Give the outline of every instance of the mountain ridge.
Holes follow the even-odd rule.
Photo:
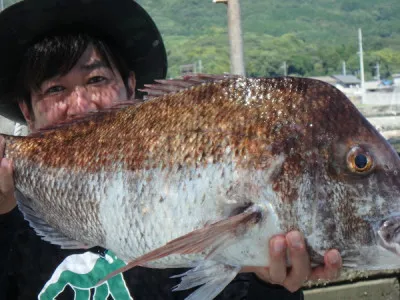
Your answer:
[[[389,77],[394,73],[400,71],[400,23],[397,16],[400,16],[400,1],[386,0],[379,1],[375,0],[287,0],[283,1],[273,0],[253,0],[251,1],[241,1],[241,10],[246,70],[246,74],[258,76],[274,76],[283,74],[282,64],[286,60],[289,74],[313,76],[341,73],[342,61],[346,62],[349,73],[357,75],[359,67],[358,56],[358,27],[363,29],[364,59],[366,78],[371,79],[375,74],[376,63],[381,63],[382,77]],[[169,51],[170,70],[169,76],[179,76],[179,65],[191,63],[201,60],[205,71],[211,73],[229,72],[229,46],[227,29],[226,6],[208,1],[184,0],[137,0],[155,20],[163,35]]]
[[[359,70],[358,47],[358,28],[362,28],[363,36],[365,77],[371,80],[376,74],[376,64],[379,63],[382,78],[389,78],[393,73],[400,73],[400,1],[396,0],[276,0],[241,0],[242,27],[246,70],[247,75],[260,76],[275,76],[284,74],[282,66],[286,61],[288,74],[304,76],[317,76],[341,73],[343,60],[346,64],[347,73],[357,75]],[[202,62],[202,71],[208,73],[221,73],[230,71],[226,5],[213,3],[213,0],[137,0],[154,19],[162,34],[167,48],[169,64],[168,77],[180,76],[180,65]],[[6,7],[16,0],[4,0]]]

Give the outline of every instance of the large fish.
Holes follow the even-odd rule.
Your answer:
[[[400,161],[396,152],[341,92],[329,84],[305,78],[232,78],[199,76],[183,80],[163,81],[146,89],[152,99],[141,103],[90,114],[27,137],[6,137],[6,157],[13,160],[19,207],[36,232],[47,241],[69,248],[100,246],[111,250],[128,263],[120,272],[138,265],[154,268],[192,267],[190,271],[182,275],[177,290],[200,286],[189,299],[212,299],[237,275],[242,266],[268,266],[268,240],[275,235],[297,228],[305,235],[312,263],[323,264],[323,254],[328,249],[335,248],[339,250],[346,266],[362,269],[380,269],[400,267]]]

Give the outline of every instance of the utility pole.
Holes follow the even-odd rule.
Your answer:
[[[361,85],[362,93],[364,93],[364,70],[363,53],[362,36],[362,32],[360,27],[358,31],[359,43],[359,47],[360,65],[360,73]]]
[[[240,5],[239,0],[213,0],[214,3],[223,3],[227,5],[228,26],[229,38],[230,42],[231,72],[232,74],[241,75],[245,75],[244,59],[243,50],[242,33],[241,28]]]
[[[202,73],[203,68],[202,65],[202,60],[200,60],[202,59],[198,60],[198,66],[199,64],[198,68],[198,72],[201,73]]]
[[[0,11],[4,10],[4,4],[3,0],[0,0]]]
[[[342,75],[344,75],[345,77],[346,73],[346,62],[344,61],[342,61]]]
[[[288,62],[284,61],[282,67],[284,71],[284,76],[287,76],[287,63]]]
[[[380,80],[380,66],[379,62],[377,62],[375,67],[376,71],[376,78],[379,82]]]

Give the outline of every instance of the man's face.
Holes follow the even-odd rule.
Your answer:
[[[21,103],[20,107],[31,131],[34,131],[42,127],[56,123],[74,115],[81,114],[89,111],[103,109],[118,101],[128,100],[127,91],[119,72],[113,67],[109,68],[104,60],[93,46],[89,45],[74,67],[65,75],[61,76],[56,76],[45,81],[41,84],[38,91],[31,91],[31,97],[33,116],[25,103]],[[135,80],[133,72],[129,80],[129,84],[132,91],[134,91],[135,85]],[[130,98],[134,98],[133,94]]]

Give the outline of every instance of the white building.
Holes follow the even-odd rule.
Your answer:
[[[393,82],[395,86],[399,86],[400,88],[400,73],[396,73],[398,74],[393,74]]]

